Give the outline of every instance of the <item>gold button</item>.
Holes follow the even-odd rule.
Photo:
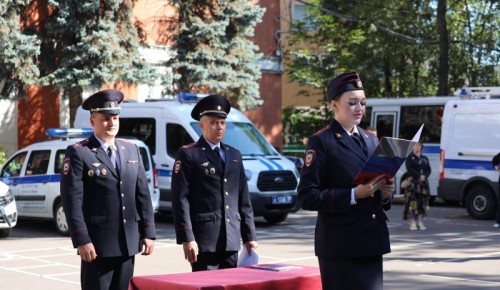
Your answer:
[[[121,197],[123,198],[125,196],[122,192]]]
[[[122,183],[124,182],[120,181],[120,185],[122,185]]]
[[[372,219],[376,219],[376,214],[372,214]]]
[[[229,223],[230,221],[229,217],[227,220],[226,218],[226,222]]]
[[[226,209],[228,210],[229,209],[229,205],[226,205]]]
[[[227,192],[225,192],[225,195],[228,196],[230,194]]]
[[[124,212],[126,208],[126,207],[124,205],[122,208]]]
[[[123,223],[126,223],[126,219],[125,220],[124,218]]]
[[[228,182],[227,178],[224,178],[224,182],[227,183]]]

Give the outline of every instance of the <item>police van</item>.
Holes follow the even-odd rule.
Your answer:
[[[255,216],[262,216],[270,223],[278,223],[284,221],[290,212],[296,212],[299,208],[296,190],[299,174],[295,164],[277,152],[245,115],[236,109],[232,108],[226,120],[227,128],[223,142],[240,150],[242,156],[253,208]],[[152,153],[158,169],[160,192],[160,212],[170,212],[172,196],[171,189],[171,180],[173,167],[177,150],[182,146],[197,141],[201,135],[201,130],[196,120],[192,119],[191,112],[196,102],[203,95],[191,94],[180,94],[178,99],[170,99],[154,100],[143,102],[125,102],[121,104],[119,136],[132,136],[141,140],[148,145]],[[74,127],[79,128],[85,128],[90,126],[88,112],[79,107],[76,114]]]
[[[46,131],[47,137],[60,139],[39,142],[28,146],[14,153],[0,169],[0,180],[7,184],[15,197],[17,204],[19,218],[34,218],[54,220],[56,228],[62,235],[68,235],[69,232],[60,196],[60,174],[65,154],[66,148],[92,134],[92,129],[83,130],[79,129],[52,128]],[[153,206],[156,211],[159,207],[159,193],[156,170],[149,149],[141,140],[126,140],[137,145],[139,149],[148,179]]]
[[[438,190],[438,196],[445,201],[462,203],[466,208],[470,216],[477,219],[488,219],[493,218],[497,209],[498,174],[492,166],[492,157],[500,152],[500,99],[464,99],[448,101],[445,106],[442,121],[440,152],[440,172]]]

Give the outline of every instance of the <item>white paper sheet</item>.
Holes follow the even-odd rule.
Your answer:
[[[238,258],[237,267],[244,267],[252,265],[255,265],[259,263],[259,255],[252,247],[251,252],[249,256],[247,249],[245,245],[243,245],[243,247]]]

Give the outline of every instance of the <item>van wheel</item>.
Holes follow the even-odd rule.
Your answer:
[[[469,215],[476,219],[485,220],[493,218],[496,210],[497,204],[496,199],[492,191],[487,187],[480,185],[474,187],[468,191],[465,205]]]
[[[69,235],[69,229],[61,201],[56,206],[54,215],[55,217],[55,223],[57,231],[62,235],[67,236]]]
[[[277,224],[285,221],[288,215],[288,213],[283,213],[285,214],[281,214],[265,215],[263,216],[266,221],[271,224]]]
[[[0,229],[0,238],[4,238],[8,237],[11,231],[11,228],[7,228],[5,229]]]

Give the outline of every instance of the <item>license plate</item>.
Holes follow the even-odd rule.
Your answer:
[[[272,204],[288,204],[292,203],[292,196],[274,196],[276,197],[272,197]]]

